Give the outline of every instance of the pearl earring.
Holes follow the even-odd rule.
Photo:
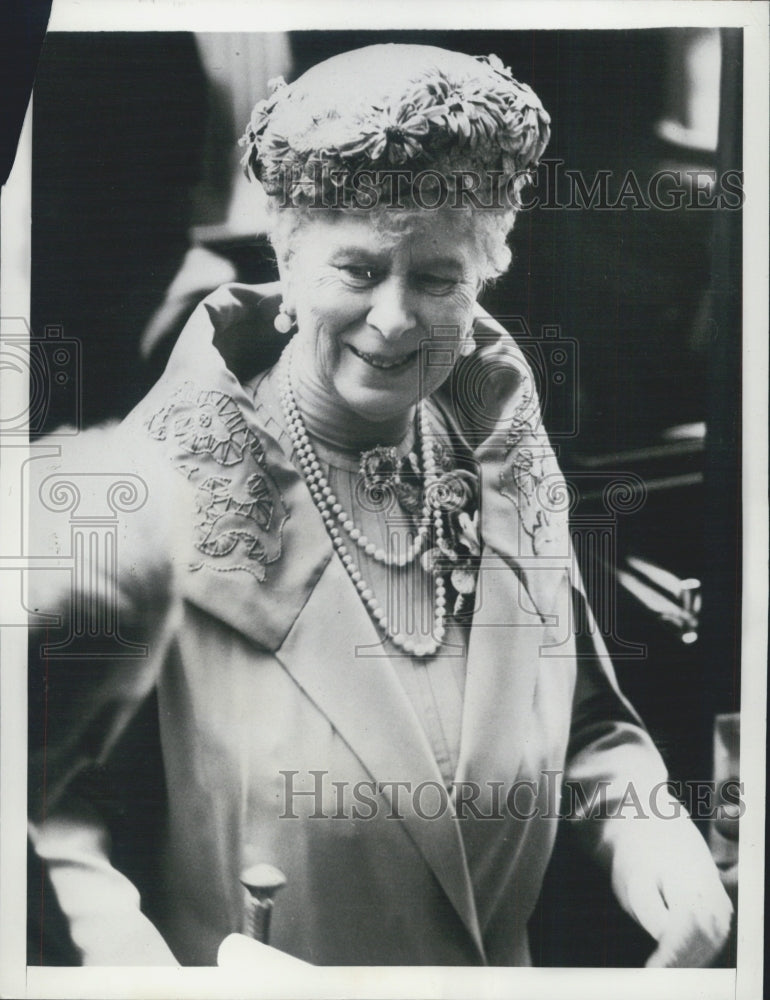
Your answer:
[[[278,314],[274,317],[274,327],[281,334],[286,335],[290,333],[294,325],[294,320],[282,300],[280,305]]]

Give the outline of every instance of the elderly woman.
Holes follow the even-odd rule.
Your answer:
[[[79,957],[88,964],[213,964],[222,939],[243,924],[243,868],[265,862],[287,878],[273,910],[271,945],[319,964],[530,964],[527,929],[554,842],[562,794],[574,790],[569,815],[608,873],[620,902],[659,942],[649,964],[707,964],[725,939],[732,911],[702,838],[666,793],[663,761],[619,689],[599,639],[573,636],[574,608],[586,600],[571,557],[564,485],[542,426],[531,373],[510,336],[476,305],[480,289],[507,268],[517,191],[548,142],[549,120],[539,101],[495,56],[474,58],[428,46],[372,46],[330,59],[258,104],[244,138],[244,163],[268,193],[280,281],[275,287],[223,286],[199,306],[180,338],[162,380],[120,428],[83,434],[55,466],[41,461],[39,537],[66,539],[75,517],[55,488],[56,476],[97,491],[106,473],[121,474],[136,492],[116,527],[114,561],[80,549],[69,614],[85,643],[78,657],[59,659],[52,637],[34,636],[46,675],[43,749],[32,762],[32,840],[45,865]],[[123,786],[127,772],[163,773],[160,829],[144,847],[155,884],[141,897],[130,877],[136,855],[116,849],[137,808]],[[132,727],[153,698],[160,738],[126,759]],[[36,610],[62,611],[61,582],[49,574],[35,584]],[[116,598],[102,628],[96,618],[102,586]],[[629,818],[628,801],[644,803],[645,822]]]

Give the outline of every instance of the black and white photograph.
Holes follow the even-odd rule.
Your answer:
[[[266,997],[643,996],[754,997],[762,995],[767,611],[767,4],[484,3],[473,13],[459,5],[298,5],[295,10],[243,3],[54,3],[39,38],[1,197],[0,365],[2,732],[1,756],[2,997]]]

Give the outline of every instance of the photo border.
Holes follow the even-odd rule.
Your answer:
[[[748,807],[742,820],[739,853],[738,949],[737,970],[594,969],[313,968],[311,980],[271,974],[252,986],[217,969],[188,968],[176,970],[26,968],[25,961],[26,676],[16,665],[26,660],[24,628],[0,629],[0,886],[0,995],[26,997],[417,997],[511,996],[550,997],[568,992],[573,998],[663,996],[672,988],[678,997],[753,999],[762,995],[767,621],[767,552],[768,140],[768,4],[747,2],[642,2],[629,0],[515,3],[367,4],[340,2],[252,3],[229,0],[127,0],[55,0],[48,31],[128,30],[261,31],[349,28],[473,28],[496,29],[611,28],[696,26],[743,27],[744,33],[744,187],[745,197],[743,259],[743,527],[741,773]],[[29,316],[29,229],[31,124],[28,112],[13,169],[0,204],[3,267],[0,288],[0,316]],[[26,452],[24,442],[3,442],[3,448],[13,446],[13,463],[4,463],[0,524],[16,523],[1,510],[19,510],[19,486],[10,471]],[[16,551],[6,532],[0,535],[1,552]]]

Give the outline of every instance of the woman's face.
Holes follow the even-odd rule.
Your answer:
[[[366,421],[380,423],[406,416],[417,401],[435,391],[448,376],[457,357],[458,344],[469,332],[478,287],[477,248],[468,216],[424,212],[411,215],[412,223],[406,233],[375,228],[365,215],[325,214],[304,223],[294,236],[293,254],[281,270],[285,306],[296,315],[298,328],[294,354],[295,380],[308,379]]]

